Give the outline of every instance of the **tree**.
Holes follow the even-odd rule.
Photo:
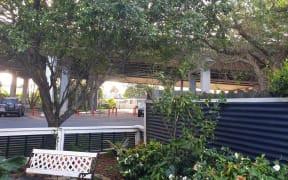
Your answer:
[[[6,0],[0,2],[1,16],[6,18],[1,18],[1,44],[5,44],[6,50],[4,55],[10,56],[23,66],[25,73],[29,75],[38,86],[40,95],[42,102],[42,107],[49,127],[59,127],[66,119],[72,115],[79,105],[80,101],[76,101],[69,109],[61,114],[61,110],[68,97],[76,97],[76,92],[81,92],[81,95],[85,95],[87,83],[82,81],[87,76],[84,65],[72,55],[75,40],[77,36],[77,28],[72,25],[75,20],[75,3],[72,1],[54,1],[56,2],[35,0],[31,1],[14,1]],[[65,72],[70,78],[66,87],[62,88],[64,92],[60,93],[60,78],[62,72]],[[49,79],[46,75],[46,67],[52,72]]]
[[[0,39],[1,55],[9,56],[21,64],[27,74],[37,84],[42,102],[43,110],[49,126],[58,127],[69,117],[70,117],[83,101],[90,95],[90,106],[94,107],[98,103],[94,101],[99,87],[108,75],[121,73],[125,68],[125,62],[130,61],[145,60],[149,59],[150,63],[162,61],[163,65],[168,66],[179,61],[186,61],[193,51],[198,51],[202,45],[199,40],[203,36],[210,33],[216,25],[216,20],[207,15],[225,14],[227,0],[215,1],[192,1],[172,0],[165,1],[157,0],[151,2],[147,0],[138,1],[124,0],[119,1],[111,0],[101,0],[97,1],[85,0],[77,1],[21,0],[17,1],[11,0],[1,0],[0,5]],[[67,84],[61,91],[60,83],[63,73],[69,77]],[[73,100],[66,112],[61,112],[68,98]],[[46,77],[46,67],[51,71],[50,79]]]
[[[185,80],[182,78],[187,78],[187,73],[184,77],[180,72],[175,72],[176,66],[184,64],[195,65],[194,68],[201,67],[204,63],[207,54],[203,53],[203,48],[206,47],[202,40],[206,35],[214,32],[218,25],[217,16],[223,14],[225,15],[231,11],[229,0],[223,0],[193,1],[171,0],[166,1],[160,0],[155,0],[145,4],[147,5],[144,10],[150,24],[153,24],[153,32],[149,37],[148,43],[144,44],[144,50],[138,52],[137,57],[139,59],[143,59],[148,58],[157,67],[161,66],[166,68],[160,69],[165,73],[165,77],[170,74],[170,78],[164,81],[168,80],[172,83],[179,80]],[[194,70],[191,66],[189,70]]]
[[[137,98],[141,97],[141,98],[145,97],[145,99],[147,95],[147,91],[148,91],[152,88],[147,85],[137,84],[138,85],[129,86],[125,91],[123,96],[126,98]]]
[[[238,1],[235,1],[232,11],[227,14],[220,14],[215,16],[217,24],[215,31],[207,34],[202,39],[207,46],[215,52],[205,51],[205,52],[216,57],[218,61],[223,61],[226,63],[242,62],[251,67],[251,68],[256,74],[259,86],[258,90],[267,90],[268,85],[267,72],[276,70],[274,68],[279,68],[283,65],[283,61],[287,58],[288,52],[286,47],[288,38],[287,34],[288,30],[287,22],[288,18],[287,9],[288,11],[288,5],[287,1],[257,0],[253,1],[242,0]]]
[[[112,86],[112,89],[111,87],[110,92],[113,96],[113,98],[119,97],[118,96],[119,90],[116,86]]]
[[[49,126],[58,127],[69,117],[70,117],[79,106],[86,98],[81,98],[90,93],[91,107],[98,103],[93,103],[98,88],[105,79],[105,76],[111,73],[112,68],[119,67],[119,63],[126,60],[133,49],[137,47],[137,42],[141,42],[141,36],[137,33],[143,33],[142,28],[147,27],[144,20],[142,20],[141,9],[136,6],[134,2],[126,1],[117,2],[106,0],[94,2],[95,1],[43,1],[39,0],[27,1],[21,1],[5,0],[0,2],[1,16],[1,22],[0,26],[1,30],[1,47],[5,46],[5,52],[0,51],[7,56],[11,56],[24,67],[25,71],[33,80],[38,85],[44,113]],[[69,81],[63,92],[60,91],[60,78],[63,73],[69,76]],[[63,106],[68,98],[73,98],[73,102],[66,112],[60,113]],[[50,79],[46,77],[46,67],[51,71]]]
[[[29,94],[27,98],[27,101],[31,109],[36,107],[37,104],[40,104],[40,98],[39,91],[37,86],[33,84],[34,85],[30,88],[32,89],[29,89]]]
[[[97,92],[97,91],[108,75],[120,73],[124,70],[126,62],[134,51],[137,50],[149,30],[142,10],[136,2],[127,0],[122,1],[104,0],[97,1],[83,0],[78,3],[79,10],[77,14],[77,23],[81,32],[78,46],[83,48],[79,49],[78,56],[83,59],[89,65],[89,69],[87,71],[89,74],[89,81],[88,85],[90,90],[89,96],[91,109],[96,109],[97,102],[94,102]]]

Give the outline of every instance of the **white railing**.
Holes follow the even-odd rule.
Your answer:
[[[56,149],[59,150],[63,150],[64,148],[65,134],[79,134],[100,133],[129,133],[134,132],[135,134],[135,145],[139,144],[139,143],[141,139],[141,132],[144,132],[144,127],[140,125],[135,125],[137,126],[108,126],[86,127],[71,127],[49,128],[10,128],[0,129],[0,137],[3,136],[14,136],[41,135],[47,135],[51,134],[56,136]]]

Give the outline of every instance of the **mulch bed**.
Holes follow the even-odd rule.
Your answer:
[[[123,179],[120,174],[117,167],[117,161],[115,157],[112,154],[108,153],[106,154],[99,154],[97,157],[97,159],[96,164],[97,162],[96,170],[96,174],[99,174],[107,178],[107,179],[116,180],[123,180]]]

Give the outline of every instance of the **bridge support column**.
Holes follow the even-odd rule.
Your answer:
[[[63,104],[63,105],[60,110],[60,114],[64,114],[65,110],[66,112],[68,108],[68,98],[67,100],[66,98],[69,79],[67,71],[66,72],[63,68],[61,77],[60,92],[60,101],[63,101],[61,100],[66,99],[65,101]]]
[[[200,79],[201,83],[201,91],[206,93],[210,93],[210,86],[211,74],[210,69],[202,69],[201,67],[200,75],[201,75]]]
[[[23,104],[26,104],[26,102],[28,94],[28,85],[29,79],[25,77],[24,79],[22,92],[22,96],[21,100]]]
[[[15,97],[16,95],[17,80],[17,72],[13,72],[11,73],[12,77],[12,81],[10,87],[10,95],[11,97]]]

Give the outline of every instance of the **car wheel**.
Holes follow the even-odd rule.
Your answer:
[[[18,113],[18,117],[21,117],[22,114],[20,110]]]
[[[7,117],[7,115],[8,114],[4,113],[4,117]]]

